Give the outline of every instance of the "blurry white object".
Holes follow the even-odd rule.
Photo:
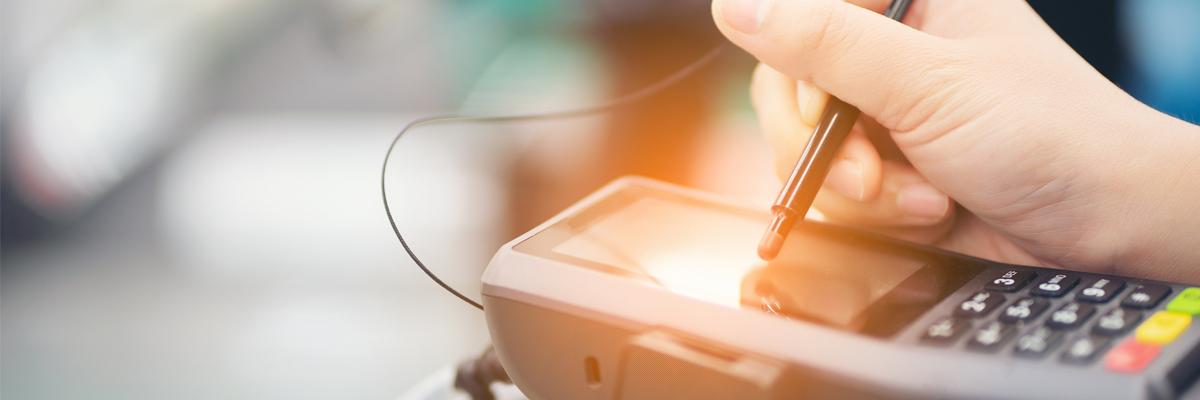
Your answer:
[[[128,0],[105,3],[48,42],[43,53],[34,55],[13,115],[12,148],[6,150],[13,156],[17,191],[34,210],[52,220],[69,219],[84,209],[161,149],[175,134],[179,124],[206,94],[209,75],[238,49],[252,42],[255,33],[272,25],[267,20],[290,2],[279,0],[229,1],[194,0],[166,2]]]
[[[161,209],[168,250],[196,272],[216,278],[243,280],[287,276],[340,280],[390,276],[397,268],[416,273],[389,228],[379,199],[379,168],[389,139],[407,118],[380,115],[342,114],[311,115],[282,114],[265,116],[223,119],[199,133],[199,137],[164,166]],[[397,147],[389,188],[398,224],[427,263],[473,294],[478,293],[478,276],[489,255],[502,240],[506,210],[503,165],[505,153],[494,151],[496,136],[475,132],[483,127],[460,125],[416,131]],[[403,258],[402,263],[380,265],[377,260]],[[435,287],[424,280],[412,284]],[[361,266],[373,266],[371,270],[355,269]]]

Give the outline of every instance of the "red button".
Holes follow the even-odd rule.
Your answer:
[[[1160,352],[1161,347],[1156,345],[1141,343],[1131,338],[1111,350],[1107,355],[1105,359],[1105,364],[1108,369],[1115,372],[1128,373],[1137,373],[1144,369]]]

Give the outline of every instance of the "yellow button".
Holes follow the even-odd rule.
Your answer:
[[[1191,315],[1167,311],[1158,311],[1140,325],[1137,329],[1135,334],[1137,341],[1152,344],[1164,345],[1169,343],[1176,339],[1181,333],[1187,329],[1191,321]]]

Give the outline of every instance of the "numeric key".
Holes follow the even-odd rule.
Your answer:
[[[1007,341],[1011,338],[1015,331],[1012,326],[996,321],[991,321],[983,325],[976,331],[972,334],[967,342],[967,348],[977,351],[988,352],[992,352],[997,350]]]
[[[1053,312],[1047,320],[1046,325],[1051,328],[1058,329],[1072,329],[1081,325],[1095,312],[1094,306],[1088,304],[1074,303],[1067,303],[1062,306]]]
[[[1027,322],[1036,318],[1049,307],[1049,302],[1043,299],[1028,297],[1020,299],[1004,308],[999,317],[1003,321],[1009,323]]]
[[[1150,284],[1140,284],[1135,286],[1124,298],[1121,303],[1122,306],[1133,308],[1146,309],[1153,308],[1158,304],[1170,293],[1171,289],[1165,286]]]
[[[922,341],[934,344],[947,344],[951,343],[971,327],[971,323],[968,321],[950,317],[946,317],[939,320],[928,326],[925,332],[922,336]]]
[[[1014,354],[1018,356],[1030,358],[1040,358],[1051,352],[1061,339],[1063,333],[1044,327],[1038,327],[1018,337],[1014,346]]]
[[[1013,292],[1019,290],[1023,287],[1037,275],[1030,271],[1024,271],[1011,269],[1005,271],[988,282],[984,287],[989,290],[1008,292]]]
[[[1059,297],[1070,291],[1080,281],[1079,277],[1073,274],[1059,273],[1047,277],[1039,281],[1035,285],[1030,291],[1034,295],[1050,297]]]
[[[1119,336],[1129,331],[1141,318],[1141,313],[1137,311],[1120,308],[1114,308],[1100,316],[1092,330],[1094,334],[1106,336]]]
[[[1084,365],[1092,362],[1108,345],[1110,339],[1101,337],[1097,337],[1085,336],[1069,341],[1062,355],[1062,361],[1071,364]]]
[[[985,316],[1005,302],[1004,296],[996,293],[984,291],[981,291],[974,294],[970,297],[959,304],[955,311],[955,315],[962,317],[975,318]]]
[[[1099,303],[1104,303],[1109,301],[1119,292],[1123,289],[1125,285],[1124,281],[1111,278],[1105,278],[1101,277],[1092,279],[1085,283],[1082,290],[1074,297],[1078,300]]]

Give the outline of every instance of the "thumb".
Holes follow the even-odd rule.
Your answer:
[[[915,107],[947,85],[952,74],[949,45],[945,40],[913,29],[872,11],[838,0],[714,0],[712,10],[717,27],[727,38],[773,68],[797,80],[806,80],[858,108],[892,130],[905,131],[905,125],[914,126],[920,121],[907,121]]]

